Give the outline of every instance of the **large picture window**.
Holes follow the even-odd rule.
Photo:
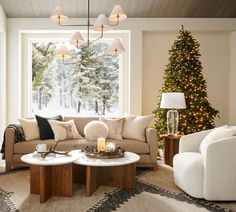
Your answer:
[[[78,49],[76,48],[71,48],[70,51],[72,58],[64,63],[55,59],[57,49],[61,43],[59,42],[37,41],[31,41],[32,55],[32,113],[34,114],[47,115],[48,116],[56,113],[66,115],[73,115],[77,114],[86,115],[97,114],[115,116],[119,115],[120,108],[119,99],[119,81],[119,57],[108,52],[107,49],[108,44],[104,41],[91,44],[89,47],[85,45]],[[69,43],[64,43],[69,46]]]

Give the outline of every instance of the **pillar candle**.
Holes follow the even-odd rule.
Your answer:
[[[106,145],[105,138],[101,137],[97,139],[97,147],[98,151],[102,151],[103,150],[104,152]]]

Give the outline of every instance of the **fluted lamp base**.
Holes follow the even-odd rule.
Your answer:
[[[179,119],[179,115],[177,110],[172,109],[168,111],[167,114],[167,131],[168,135],[176,135],[178,131],[178,125]]]

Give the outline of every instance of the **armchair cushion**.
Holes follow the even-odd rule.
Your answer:
[[[183,190],[187,193],[194,197],[199,198],[203,198],[203,194],[202,190],[203,184],[203,174],[204,170],[203,165],[203,158],[201,153],[193,152],[186,152],[175,155],[173,160],[174,174],[174,180],[177,185]]]
[[[199,151],[205,156],[206,154],[207,149],[209,145],[210,144],[217,141],[218,140],[225,138],[230,137],[236,134],[236,127],[234,126],[230,127],[230,126],[225,125],[220,127],[219,127],[212,130],[202,141],[200,145]]]

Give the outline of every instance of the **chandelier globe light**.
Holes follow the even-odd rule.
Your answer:
[[[117,4],[113,8],[108,18],[104,13],[100,14],[93,24],[91,24],[90,19],[90,0],[87,0],[87,23],[83,24],[64,24],[64,23],[68,18],[65,14],[63,8],[60,6],[56,6],[56,7],[53,11],[52,15],[50,17],[51,20],[58,23],[59,26],[64,27],[87,27],[87,41],[86,43],[80,32],[76,31],[70,41],[70,43],[74,45],[78,48],[81,44],[83,44],[87,43],[89,47],[90,43],[94,42],[100,39],[104,36],[104,31],[111,30],[112,26],[116,26],[120,23],[119,22],[124,20],[128,17],[127,16],[121,6]],[[120,40],[121,39],[115,39],[112,43],[110,47],[109,45],[108,51],[112,52],[116,54],[120,54],[124,52],[125,50],[124,46],[123,45]],[[59,59],[59,58],[64,61],[64,60],[68,58],[69,52],[64,43],[57,52],[58,52],[57,59]],[[100,32],[100,36],[94,40],[90,40],[90,29]]]

